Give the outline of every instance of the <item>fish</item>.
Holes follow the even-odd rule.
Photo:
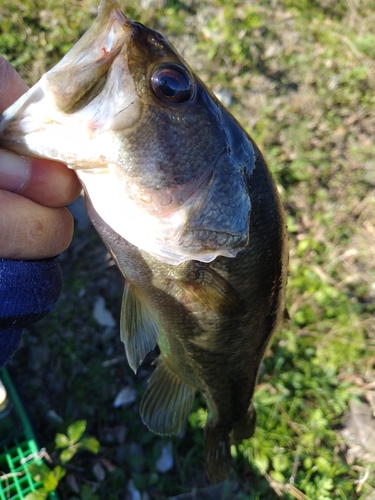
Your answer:
[[[259,368],[268,345],[284,315],[288,255],[285,216],[275,181],[257,145],[163,35],[125,16],[116,0],[102,0],[94,24],[56,66],[43,75],[39,82],[0,116],[0,146],[19,153],[63,161],[76,172],[83,186],[89,216],[125,279],[120,322],[120,332],[130,367],[136,372],[148,353],[158,345],[160,352],[140,404],[141,419],[150,430],[161,435],[179,435],[185,427],[197,390],[204,396],[208,414],[205,429],[205,462],[208,479],[215,484],[228,479],[232,470],[230,445],[251,437],[257,424],[253,399]]]

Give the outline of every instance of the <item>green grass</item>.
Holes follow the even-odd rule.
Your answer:
[[[236,474],[226,490],[207,490],[204,480],[203,445],[204,406],[198,397],[184,438],[173,438],[175,467],[163,475],[154,468],[164,443],[170,440],[150,434],[139,419],[137,407],[149,373],[149,360],[136,378],[127,365],[117,329],[109,330],[99,326],[91,316],[96,295],[102,295],[118,322],[121,299],[121,279],[96,235],[89,230],[78,232],[72,247],[61,259],[65,277],[64,293],[54,314],[31,328],[24,338],[24,345],[14,359],[14,372],[29,401],[34,423],[48,445],[73,421],[86,419],[89,432],[100,440],[105,478],[101,480],[91,471],[100,458],[85,454],[75,457],[70,474],[78,485],[79,494],[68,480],[62,480],[62,498],[90,498],[89,494],[110,500],[124,497],[131,478],[145,499],[162,499],[197,491],[190,498],[223,498],[243,500],[299,499],[324,500],[375,499],[375,453],[357,454],[353,463],[346,459],[347,444],[341,434],[350,401],[371,399],[375,377],[375,170],[374,165],[375,39],[373,25],[375,6],[370,0],[278,0],[272,1],[172,0],[148,2],[143,11],[136,1],[121,5],[131,17],[165,33],[214,92],[228,92],[231,110],[262,149],[278,183],[287,214],[290,239],[290,272],[286,298],[291,319],[280,329],[265,358],[255,400],[258,416],[256,435],[232,450]],[[0,50],[14,65],[29,84],[33,83],[70,48],[95,17],[96,3],[92,0],[72,1],[24,0],[0,6]],[[138,401],[127,408],[114,409],[111,403],[124,385],[132,385],[138,392]],[[51,409],[63,418],[60,427],[49,418]]]

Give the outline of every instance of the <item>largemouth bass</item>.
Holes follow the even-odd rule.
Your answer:
[[[0,146],[20,153],[61,160],[77,172],[85,191],[89,216],[125,278],[125,287],[121,315],[121,334],[130,366],[135,372],[149,351],[158,344],[161,353],[140,406],[143,422],[153,431],[160,434],[178,434],[183,428],[192,406],[196,390],[201,391],[207,403],[208,417],[205,429],[205,455],[208,478],[215,484],[228,478],[231,465],[230,444],[253,436],[256,416],[252,401],[258,371],[266,348],[283,314],[287,259],[287,237],[283,211],[272,176],[258,148],[234,118],[202,82],[163,35],[125,17],[116,0],[102,0],[95,23],[64,58],[0,117]]]

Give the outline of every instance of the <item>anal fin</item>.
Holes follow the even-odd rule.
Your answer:
[[[185,382],[175,373],[170,370],[163,359],[159,357],[157,367],[150,377],[147,390],[142,399],[140,407],[140,414],[145,425],[151,430],[156,433],[164,435],[178,434],[183,428],[190,412],[193,404],[195,392],[195,388]]]
[[[149,310],[147,305],[134,285],[126,281],[125,285],[121,311],[121,320],[120,327],[121,339],[124,343],[127,357],[130,366],[135,373],[144,359],[148,352],[155,348],[157,338],[159,334],[159,328],[152,314]]]

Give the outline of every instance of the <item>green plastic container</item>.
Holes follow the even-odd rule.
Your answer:
[[[32,462],[31,455],[34,459],[38,456],[39,448],[29,420],[7,370],[4,369],[0,371],[0,378],[6,390],[7,396],[7,403],[0,410],[0,500],[19,500],[24,498],[29,493],[35,491],[43,485],[34,480],[28,471],[26,464]],[[53,492],[48,496],[49,500],[58,500],[58,495]],[[28,457],[30,461],[24,460]]]

